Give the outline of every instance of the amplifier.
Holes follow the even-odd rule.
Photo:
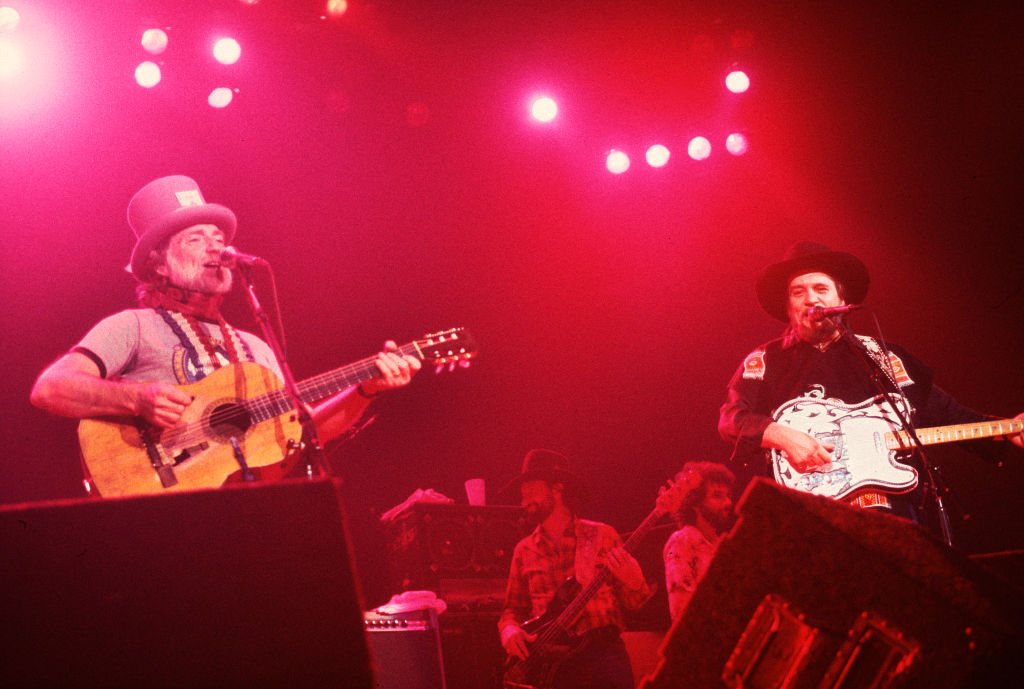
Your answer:
[[[530,531],[523,508],[508,506],[479,506],[444,504],[416,504],[388,526],[388,560],[392,575],[392,585],[395,591],[416,590],[441,591],[443,580],[450,589],[452,580],[507,580],[513,551],[516,543]]]
[[[372,611],[364,613],[364,626],[375,663],[378,689],[446,689],[445,679],[437,614],[434,608],[390,615]]]

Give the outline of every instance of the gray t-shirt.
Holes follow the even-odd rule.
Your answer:
[[[141,308],[122,311],[102,320],[94,326],[76,346],[74,350],[84,350],[100,366],[103,377],[109,379],[121,379],[139,382],[163,382],[181,385],[194,383],[213,372],[206,351],[195,351],[199,348],[185,333],[183,345],[183,327],[173,326],[155,309]],[[233,329],[245,345],[239,359],[253,361],[270,369],[281,379],[280,370],[268,345],[255,335],[241,330]],[[230,363],[219,323],[193,319],[204,329],[214,345],[218,361],[223,365]]]

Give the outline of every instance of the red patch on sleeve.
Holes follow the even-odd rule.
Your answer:
[[[743,363],[743,379],[749,379],[762,380],[765,372],[764,350],[756,350],[747,356]]]
[[[901,386],[913,383],[906,370],[902,361],[897,355],[890,351],[888,353],[888,357],[897,385]]]

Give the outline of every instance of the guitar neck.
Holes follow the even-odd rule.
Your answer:
[[[351,386],[381,375],[376,365],[377,357],[373,356],[306,379],[297,383],[300,399],[307,404],[322,400]],[[293,405],[291,399],[282,389],[247,400],[246,405],[253,420],[257,422],[276,417],[291,410]],[[414,341],[398,348],[396,353],[400,355],[410,355],[422,360],[423,356]]]
[[[552,622],[552,626],[567,629],[580,615],[588,602],[611,575],[607,567],[602,567],[596,571],[592,579],[566,607],[560,615]],[[632,555],[636,547],[656,525],[664,513],[660,508],[655,508],[647,517],[633,532],[623,545],[624,549]]]
[[[916,433],[922,444],[927,445],[1003,436],[1021,432],[1024,428],[1024,419],[994,419],[975,423],[941,426],[917,429]],[[903,449],[912,447],[913,442],[909,433],[905,431],[886,433],[886,444],[889,449]]]
[[[308,403],[323,399],[348,387],[381,375],[380,371],[376,365],[377,357],[373,356],[304,380],[298,383],[298,387],[302,400]],[[422,360],[423,358],[415,342],[400,347],[396,353],[401,356],[410,355]]]

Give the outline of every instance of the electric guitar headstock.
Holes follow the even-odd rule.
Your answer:
[[[702,477],[700,473],[692,471],[685,474],[678,480],[670,480],[667,485],[661,488],[656,503],[657,510],[662,513],[672,513],[679,509],[685,499],[690,493],[701,485]]]

